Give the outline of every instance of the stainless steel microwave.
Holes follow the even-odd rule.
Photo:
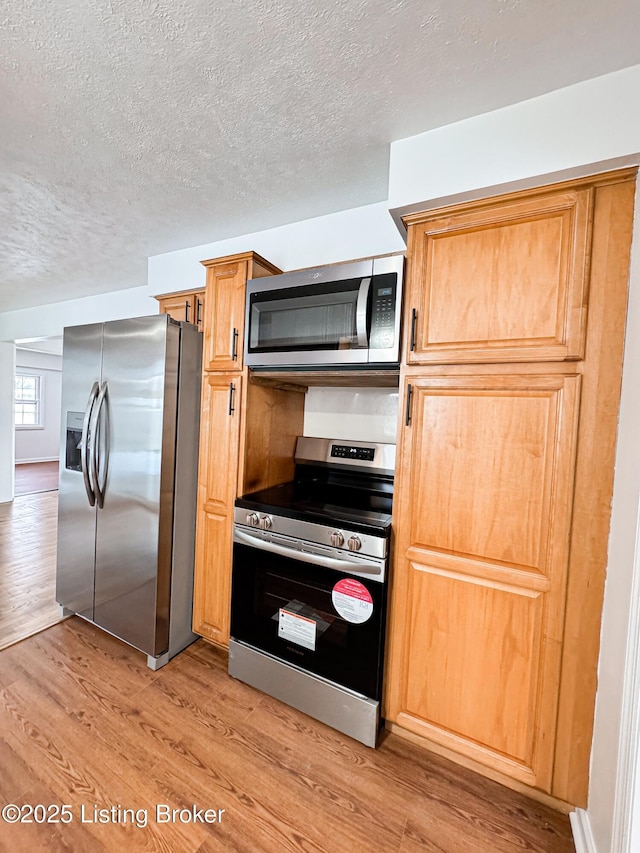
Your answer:
[[[404,259],[403,255],[393,255],[249,280],[247,284],[245,349],[244,363],[253,368],[271,366],[284,367],[364,364],[389,366],[399,362],[400,328]]]

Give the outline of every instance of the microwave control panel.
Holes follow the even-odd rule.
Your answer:
[[[395,324],[395,313],[397,277],[394,273],[374,276],[372,282],[372,299],[370,336],[369,347],[375,349],[384,349],[394,346],[395,342],[394,328]]]

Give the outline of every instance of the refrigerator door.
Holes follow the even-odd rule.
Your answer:
[[[172,323],[166,314],[105,323],[104,327],[102,372],[98,403],[92,421],[96,444],[94,463],[98,509],[96,538],[94,622],[154,658],[168,651],[171,568],[171,540],[173,520],[173,485],[176,431],[177,385],[180,327]]]
[[[90,432],[90,423],[100,384],[103,323],[65,328],[63,346],[62,402],[62,418],[60,462],[57,555],[56,600],[60,605],[88,619],[93,619],[94,597],[94,563],[96,519],[95,492],[91,469],[92,436]]]

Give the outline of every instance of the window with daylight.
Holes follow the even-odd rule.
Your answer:
[[[42,427],[42,406],[41,402],[42,384],[42,376],[34,374],[23,374],[17,373],[15,377],[15,397],[14,401],[15,415],[15,424],[17,428],[32,428]]]

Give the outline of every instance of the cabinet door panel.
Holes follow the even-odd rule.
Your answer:
[[[410,672],[424,672],[429,677],[409,680],[407,687],[406,712],[423,720],[434,729],[460,736],[520,763],[523,780],[531,781],[530,769],[534,763],[534,715],[530,710],[536,707],[537,676],[542,648],[543,593],[482,581],[462,575],[434,572],[429,566],[412,563],[413,583],[413,605],[410,618],[411,641],[408,666]],[[487,677],[487,673],[499,673],[499,678]]]
[[[241,377],[236,374],[206,374],[203,379],[202,418],[198,483],[198,513],[196,537],[196,558],[194,592],[194,631],[223,645],[228,643],[233,514],[238,472],[238,453],[240,430]]]
[[[388,717],[401,725],[531,785],[550,790],[571,513],[580,376],[498,374],[419,379],[413,383],[410,425],[403,432],[394,521],[398,543],[392,609],[393,630]]]
[[[409,244],[410,267],[409,308],[417,312],[414,350],[408,352],[408,363],[578,359],[584,355],[589,242],[591,227],[592,189],[549,193],[532,199],[507,202],[498,201],[479,209],[437,216],[410,225]]]
[[[500,562],[527,570],[543,572],[549,524],[550,489],[555,461],[555,430],[557,426],[556,390],[456,388],[416,390],[417,428],[429,439],[424,442],[418,463],[425,476],[416,479],[415,498],[419,511],[412,516],[411,542],[415,546],[487,561]]]
[[[159,303],[160,313],[165,313],[177,321],[181,321],[194,322],[194,315],[195,297],[193,293],[180,293],[175,295],[160,298]]]
[[[207,284],[205,310],[205,324],[203,370],[241,370],[243,362],[245,297],[247,276],[247,260],[242,260],[209,267],[207,271]]]
[[[195,292],[183,292],[157,297],[159,304],[159,312],[169,314],[174,320],[189,322],[197,326],[200,331],[203,331],[204,321],[204,291],[197,291]]]

